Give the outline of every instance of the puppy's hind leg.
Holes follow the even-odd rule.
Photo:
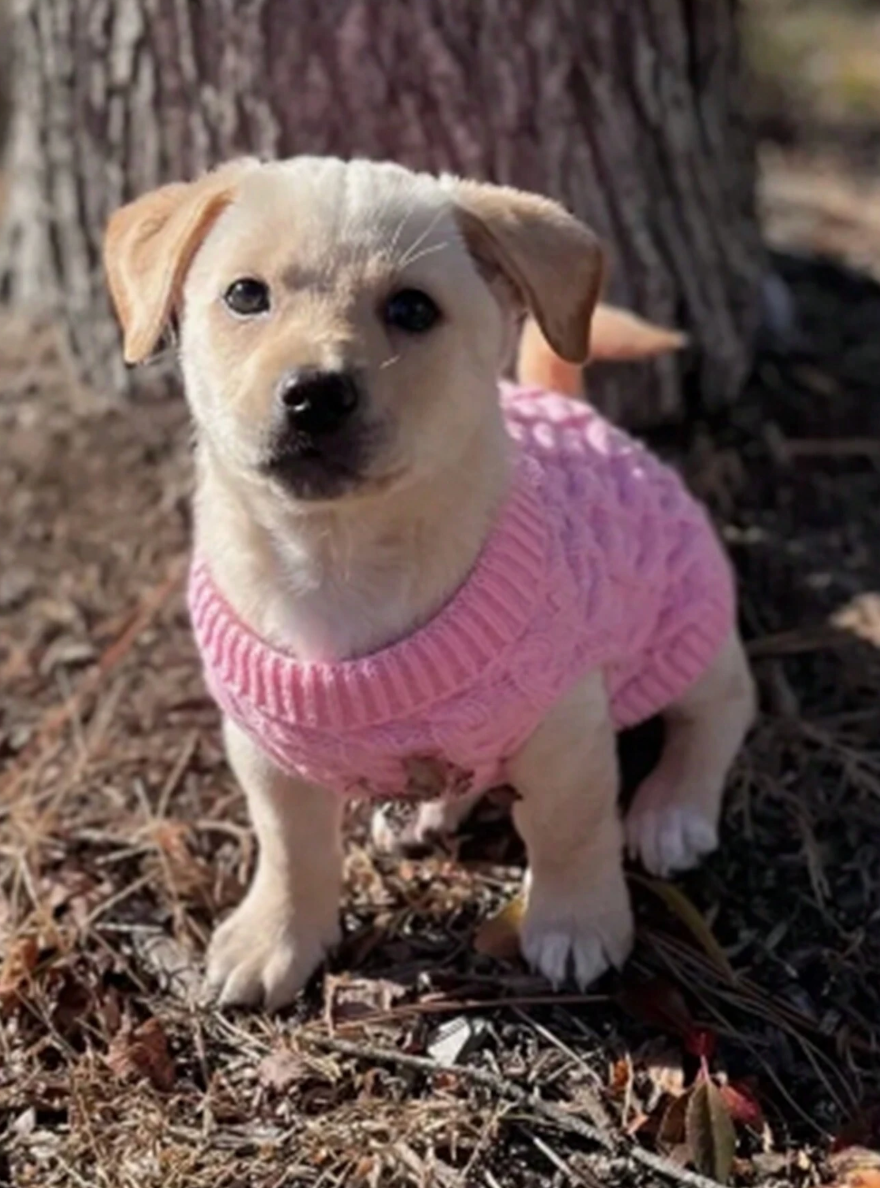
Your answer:
[[[638,788],[624,826],[629,856],[640,859],[647,871],[660,876],[693,867],[718,845],[718,830],[724,787],[731,765],[753,721],[755,712],[754,684],[740,639],[734,630],[710,668],[690,690],[664,713],[666,741],[658,766]]]

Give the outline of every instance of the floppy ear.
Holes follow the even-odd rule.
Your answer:
[[[475,259],[490,277],[500,272],[512,286],[524,306],[531,312],[555,352],[568,362],[583,363],[588,353],[590,322],[602,282],[603,262],[599,242],[592,232],[557,203],[545,197],[511,188],[455,179],[444,179],[452,192],[462,232]]]
[[[103,258],[111,297],[123,331],[125,361],[130,364],[143,362],[156,348],[174,312],[189,265],[215,220],[231,201],[241,176],[258,166],[256,159],[244,158],[229,163],[193,182],[169,184],[149,193],[117,210],[111,217],[104,235]]]

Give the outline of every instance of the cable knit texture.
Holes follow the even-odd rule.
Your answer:
[[[305,664],[260,639],[235,615],[198,557],[193,565],[188,598],[209,688],[222,709],[247,730],[280,767],[345,794],[425,796],[489,786],[504,779],[504,762],[520,747],[554,702],[592,668],[604,669],[615,725],[625,728],[651,716],[682,695],[709,666],[733,626],[734,599],[731,569],[706,515],[674,472],[589,407],[559,395],[503,384],[501,394],[508,430],[518,445],[516,469],[510,495],[469,577],[447,605],[414,634],[366,657],[332,664]]]

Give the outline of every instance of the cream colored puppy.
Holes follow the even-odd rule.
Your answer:
[[[528,307],[559,357],[582,361],[602,273],[595,237],[553,202],[516,191],[411,173],[394,165],[299,157],[272,165],[241,160],[193,183],[165,187],[119,210],[108,227],[105,260],[129,363],[144,361],[170,330],[175,333],[197,436],[196,550],[237,623],[305,667],[367,656],[402,639],[436,616],[472,572],[511,485],[512,454],[499,407],[497,375],[514,348],[518,314]],[[504,776],[516,789],[515,823],[527,846],[529,896],[522,937],[524,956],[557,984],[571,972],[584,985],[627,958],[633,925],[623,871],[614,734],[604,676],[593,670],[571,687],[506,763]],[[342,797],[285,769],[229,716],[223,725],[229,759],[247,797],[260,848],[256,873],[243,904],[215,932],[208,958],[208,976],[223,1003],[286,1004],[339,938]],[[654,871],[689,865],[714,846],[724,779],[752,715],[751,682],[738,640],[732,635],[709,671],[668,713],[669,739],[662,763],[640,791],[627,826],[630,845]]]

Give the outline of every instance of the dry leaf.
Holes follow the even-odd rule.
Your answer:
[[[671,1048],[665,1038],[649,1042],[640,1049],[635,1057],[636,1067],[649,1079],[652,1090],[652,1101],[655,1105],[663,1096],[680,1097],[685,1091],[685,1076],[680,1049]]]
[[[728,1182],[735,1154],[736,1136],[732,1119],[717,1087],[707,1078],[701,1076],[688,1097],[685,1121],[686,1139],[692,1161],[697,1171],[713,1178],[723,1184]]]
[[[880,1168],[877,1155],[873,1152],[859,1152],[860,1155],[865,1157],[865,1163],[860,1162],[857,1157],[848,1165],[834,1182],[831,1188],[880,1188]]]
[[[667,1153],[679,1147],[686,1142],[687,1130],[686,1121],[690,1103],[691,1092],[672,1098],[666,1098],[662,1112],[661,1119],[656,1136],[658,1146]]]
[[[678,887],[664,881],[635,874],[629,877],[656,895],[690,932],[719,970],[731,981],[736,981],[736,975],[725,953],[700,912],[683,893]]]
[[[273,1051],[261,1061],[257,1069],[257,1075],[261,1084],[265,1087],[279,1093],[284,1093],[298,1080],[302,1078],[304,1069],[304,1063],[298,1055],[286,1048],[280,1048]]]
[[[406,994],[407,988],[401,984],[388,979],[353,978],[347,975],[337,976],[327,975],[324,985],[324,1015],[330,1029],[339,1024],[390,1012],[395,1003]]]
[[[214,873],[211,865],[195,853],[191,847],[192,831],[185,822],[164,818],[150,828],[150,838],[158,852],[160,877],[170,884],[170,890],[175,895],[187,898],[209,898],[213,885]]]
[[[631,1091],[633,1076],[632,1062],[624,1056],[611,1064],[609,1068],[608,1087],[610,1094],[616,1098],[623,1098]]]
[[[37,940],[32,937],[21,937],[10,945],[0,973],[0,1013],[5,1014],[21,1002],[23,993],[38,964],[40,950]]]
[[[834,1152],[829,1161],[835,1177],[833,1188],[880,1188],[880,1153],[860,1145],[854,1145]]]
[[[519,933],[525,908],[525,900],[523,896],[517,896],[500,911],[482,923],[474,936],[473,947],[479,954],[499,960],[511,961],[519,957]]]
[[[145,1078],[158,1090],[169,1091],[175,1083],[175,1069],[169,1052],[166,1035],[159,1020],[152,1018],[137,1028],[125,1027],[112,1040],[107,1057],[107,1063],[111,1070],[118,1078],[127,1080]]]
[[[66,1039],[71,1040],[78,1034],[89,1018],[94,1002],[93,994],[82,980],[75,978],[71,970],[62,970],[60,977],[60,985],[51,1014],[52,1025],[57,1032]]]
[[[831,624],[839,629],[850,632],[860,639],[880,647],[880,595],[873,593],[865,593],[856,596],[847,604],[831,616]]]

